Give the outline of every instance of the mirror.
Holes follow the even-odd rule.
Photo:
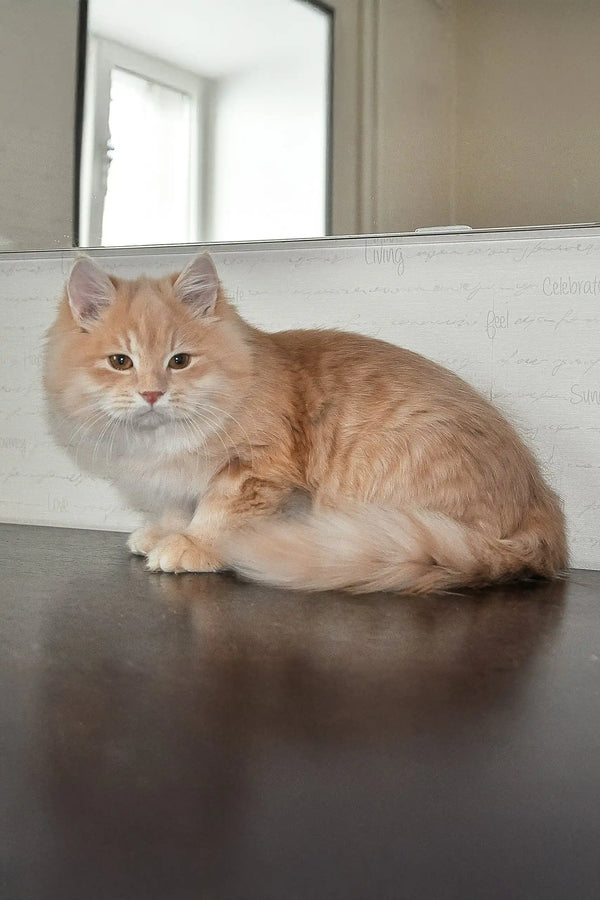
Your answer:
[[[318,0],[3,0],[0,9],[0,250],[46,249],[81,246],[303,238],[329,234],[394,233],[454,224],[483,228],[589,223],[600,220],[600,182],[594,161],[599,140],[600,60],[595,47],[600,28],[600,3],[590,0]]]

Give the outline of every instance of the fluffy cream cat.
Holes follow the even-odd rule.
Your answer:
[[[146,556],[149,570],[166,572],[232,570],[252,579],[296,589],[392,590],[418,592],[477,585],[525,575],[555,576],[568,562],[563,517],[557,497],[545,482],[531,453],[500,413],[456,375],[416,354],[381,341],[335,331],[263,332],[247,324],[227,301],[209,255],[195,258],[178,276],[130,281],[110,276],[85,257],[74,264],[56,321],[48,333],[45,381],[55,433],[87,469],[116,483],[130,505],[148,514],[148,525],[129,536],[130,551]]]

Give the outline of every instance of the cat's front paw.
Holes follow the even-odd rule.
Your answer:
[[[211,572],[218,571],[221,567],[220,561],[199,542],[192,537],[184,534],[173,534],[163,538],[148,554],[146,568],[151,571],[174,572]]]
[[[148,525],[137,529],[130,535],[127,541],[127,545],[132,554],[143,556],[147,556],[152,549],[157,545],[164,536],[164,530],[152,525]]]

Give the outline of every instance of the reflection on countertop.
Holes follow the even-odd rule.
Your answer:
[[[600,825],[600,690],[600,573],[576,571],[565,581],[523,584],[446,597],[288,593],[242,583],[229,576],[147,574],[141,559],[128,557],[121,534],[0,525],[1,600],[0,715],[2,778],[0,895],[13,898],[96,897],[315,898],[597,896]]]

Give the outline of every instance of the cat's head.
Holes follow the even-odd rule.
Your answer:
[[[206,434],[215,430],[248,377],[251,360],[241,320],[225,299],[211,257],[205,253],[191,261],[181,273],[160,279],[142,278],[131,281],[110,276],[86,256],[77,260],[72,268],[56,321],[48,333],[45,373],[45,388],[62,421],[77,428],[79,437],[99,440],[100,434],[113,441],[120,434],[131,439],[141,435],[176,444],[178,435],[187,444],[197,434],[199,445]]]

